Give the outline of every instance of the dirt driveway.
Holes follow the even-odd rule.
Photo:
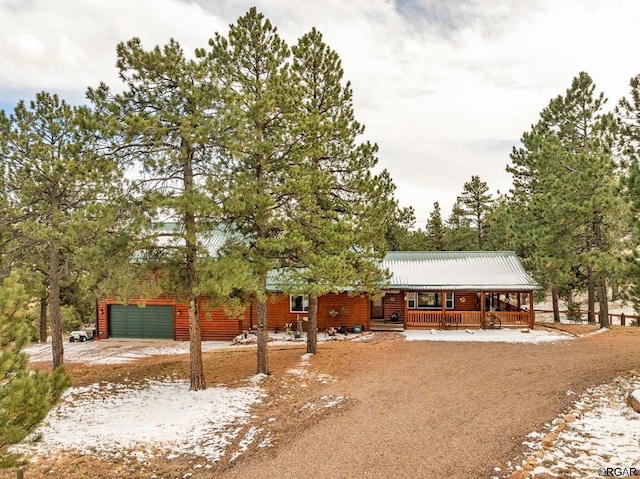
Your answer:
[[[254,424],[270,428],[270,447],[251,446],[245,455],[232,462],[221,461],[208,469],[194,468],[192,459],[185,457],[159,461],[152,465],[156,477],[290,478],[491,478],[496,466],[504,469],[507,463],[522,456],[524,436],[539,429],[565,409],[576,396],[590,386],[609,381],[621,372],[640,369],[640,328],[626,328],[563,342],[544,344],[409,342],[394,333],[377,334],[372,342],[322,343],[319,353],[310,359],[306,370],[335,381],[289,381],[287,371],[299,363],[303,348],[277,347],[270,349],[271,376],[261,384],[270,394],[256,412]],[[115,382],[148,375],[187,373],[188,357],[163,357],[146,358],[130,364],[100,366],[68,365],[76,386],[91,383],[97,377]],[[95,457],[63,456],[30,467],[25,475],[28,479],[46,477],[152,477],[139,471],[134,463],[110,464]],[[205,353],[206,374],[210,384],[223,383],[233,386],[255,373],[255,351],[240,349]],[[317,404],[320,398],[340,398],[338,406],[310,412],[308,404]],[[5,473],[2,478],[16,477]]]

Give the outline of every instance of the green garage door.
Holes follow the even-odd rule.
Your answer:
[[[110,337],[119,338],[145,338],[174,339],[173,316],[173,306],[152,306],[140,307],[133,305],[111,305],[109,308],[109,329]]]

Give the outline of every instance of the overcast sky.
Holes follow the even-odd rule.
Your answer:
[[[439,201],[446,217],[466,181],[478,174],[489,186],[492,193],[508,191],[511,177],[505,172],[510,152],[552,97],[563,94],[579,71],[587,71],[612,105],[628,93],[629,78],[640,73],[640,0],[254,0],[0,0],[0,109],[11,112],[19,99],[30,100],[41,90],[57,93],[71,103],[83,103],[86,88],[104,81],[119,90],[115,59],[115,44],[138,35],[147,49],[175,38],[190,55],[196,47],[204,47],[216,31],[226,35],[230,24],[254,5],[277,26],[280,34],[290,45],[315,25],[323,34],[326,42],[339,54],[354,91],[356,118],[366,126],[366,138],[379,144],[380,166],[389,170],[397,186],[397,196],[402,206],[415,207],[418,226],[423,228],[435,201]]]

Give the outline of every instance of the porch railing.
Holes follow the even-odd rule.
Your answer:
[[[449,311],[441,312],[443,311],[407,311],[407,317],[405,321],[405,329],[427,329],[453,325],[457,327],[465,327],[476,328],[480,327],[482,317],[482,313],[478,311],[465,311],[461,312]],[[491,312],[501,320],[502,326],[528,326],[530,316],[529,312],[515,311],[506,311],[502,312]]]

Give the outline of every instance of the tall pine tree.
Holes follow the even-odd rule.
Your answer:
[[[289,48],[277,33],[277,28],[254,7],[230,26],[228,38],[217,33],[210,41],[211,48],[207,57],[219,77],[223,79],[222,92],[224,108],[220,113],[222,129],[220,153],[217,174],[221,183],[214,185],[213,189],[220,190],[219,184],[225,185],[220,200],[223,221],[230,226],[239,239],[227,242],[225,255],[243,261],[253,278],[246,292],[257,307],[257,373],[269,374],[267,344],[267,281],[269,272],[286,265],[291,259],[293,250],[300,246],[300,241],[291,234],[283,208],[295,199],[285,185],[286,178],[295,173],[296,141],[292,134],[290,117],[295,114],[296,89],[292,82],[287,61],[290,54]]]
[[[460,206],[464,216],[468,219],[471,226],[475,229],[476,237],[476,249],[482,250],[484,245],[485,229],[486,216],[490,210],[493,200],[486,182],[482,181],[478,175],[473,175],[469,181],[464,183],[462,191],[456,202]]]
[[[55,95],[43,92],[36,95],[36,99],[28,104],[21,100],[9,118],[2,113],[0,121],[3,130],[0,135],[4,164],[4,182],[11,203],[12,221],[12,235],[9,250],[12,264],[24,266],[40,273],[46,286],[52,341],[53,368],[63,365],[63,346],[61,312],[61,288],[74,277],[82,277],[93,266],[81,261],[95,245],[94,239],[108,229],[123,173],[117,163],[98,153],[95,132],[88,123],[91,114],[86,107],[72,107]]]
[[[147,266],[161,269],[160,277],[163,292],[171,292],[188,303],[190,350],[190,390],[206,389],[202,360],[200,316],[198,297],[203,293],[201,283],[209,276],[207,253],[201,241],[218,224],[216,201],[207,193],[206,185],[211,184],[217,141],[219,107],[218,83],[211,65],[205,60],[190,60],[186,58],[179,43],[173,40],[163,47],[157,46],[147,52],[138,38],[117,45],[119,75],[127,87],[123,93],[114,95],[105,84],[89,91],[89,97],[103,115],[106,136],[113,138],[112,150],[120,161],[140,171],[133,194],[139,198],[142,210],[155,225],[147,224],[145,233],[148,248],[155,251],[155,257],[147,256]]]
[[[439,202],[435,202],[426,225],[426,233],[428,244],[428,249],[435,251],[444,251],[447,249],[446,242],[446,229],[442,217]]]
[[[447,220],[446,227],[446,243],[449,249],[453,251],[459,251],[472,250],[476,249],[476,233],[472,227],[471,222],[466,211],[458,199],[454,204],[451,212]]]
[[[513,164],[507,168],[514,176],[514,196],[522,207],[523,230],[530,232],[537,269],[547,277],[557,306],[557,296],[563,289],[567,295],[581,280],[586,284],[591,321],[597,296],[602,327],[608,325],[608,295],[607,280],[614,277],[624,226],[619,219],[624,216],[625,207],[618,194],[619,175],[613,158],[611,141],[614,123],[610,115],[604,112],[605,94],[596,94],[594,83],[588,74],[581,72],[573,81],[566,93],[551,100],[548,107],[542,111],[539,122],[523,138],[524,148],[514,150],[511,157]]]
[[[636,311],[640,311],[640,253],[636,246],[640,237],[640,74],[630,79],[630,91],[628,96],[621,99],[615,110],[620,127],[617,139],[617,151],[622,161],[623,171],[623,191],[629,206],[629,216],[632,229],[632,233],[628,238],[626,259],[625,263],[629,284],[625,295],[634,303]]]
[[[394,187],[387,173],[376,175],[371,172],[377,162],[375,155],[378,147],[367,142],[358,144],[355,139],[364,133],[364,127],[354,119],[352,92],[349,84],[343,85],[343,72],[338,54],[324,43],[321,33],[314,29],[301,38],[293,49],[292,80],[298,88],[297,111],[292,118],[294,134],[299,140],[298,158],[285,182],[295,200],[284,207],[290,222],[290,231],[301,245],[296,251],[292,266],[285,270],[284,280],[290,292],[309,294],[307,349],[309,353],[316,353],[317,304],[319,296],[331,292],[349,291],[353,292],[376,291],[384,281],[384,274],[377,266],[385,253],[383,222],[379,220],[390,214],[395,207],[392,195]]]

